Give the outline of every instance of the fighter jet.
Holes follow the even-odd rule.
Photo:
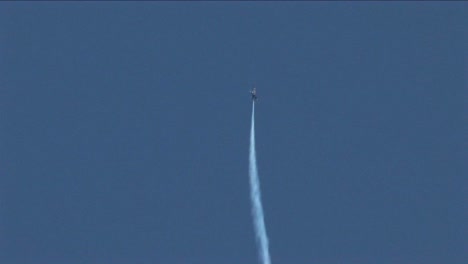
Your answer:
[[[256,92],[256,88],[254,86],[253,89],[250,91],[252,100],[255,101],[257,98]]]

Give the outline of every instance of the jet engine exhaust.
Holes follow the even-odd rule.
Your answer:
[[[255,110],[255,103],[253,100],[252,107],[251,127],[250,140],[249,167],[250,188],[251,192],[250,194],[251,198],[252,206],[252,214],[253,218],[257,244],[259,248],[259,255],[262,264],[271,264],[268,244],[268,239],[265,226],[264,219],[261,197],[260,185],[259,180],[256,161],[255,138],[255,130],[254,126],[255,124],[254,118]]]

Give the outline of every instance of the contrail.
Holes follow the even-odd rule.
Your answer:
[[[257,244],[259,247],[259,255],[263,264],[271,264],[268,246],[268,239],[265,226],[264,219],[263,210],[261,200],[261,196],[259,179],[258,174],[256,161],[255,140],[255,123],[254,119],[255,109],[255,103],[254,101],[252,106],[251,129],[250,138],[249,169],[249,173],[251,193],[252,211],[256,236]]]

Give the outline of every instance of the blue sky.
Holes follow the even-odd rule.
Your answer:
[[[466,94],[468,5],[462,2],[368,2],[79,2],[0,3],[0,262],[12,264],[71,263],[159,263],[163,264],[200,263],[258,263],[250,210],[248,182],[248,143],[251,103],[248,91],[255,82],[259,98],[256,110],[257,156],[272,263],[315,263],[326,264],[349,263],[465,263],[467,238]]]

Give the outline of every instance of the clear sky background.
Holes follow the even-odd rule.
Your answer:
[[[258,263],[250,210],[248,178],[248,146],[251,106],[249,90],[256,82],[259,99],[256,108],[257,153],[266,221],[273,264],[362,264],[467,263],[468,228],[467,135],[468,3],[422,2],[254,2],[136,2],[55,2],[25,3],[4,2],[0,4],[0,262],[10,264],[100,263],[219,264]]]

